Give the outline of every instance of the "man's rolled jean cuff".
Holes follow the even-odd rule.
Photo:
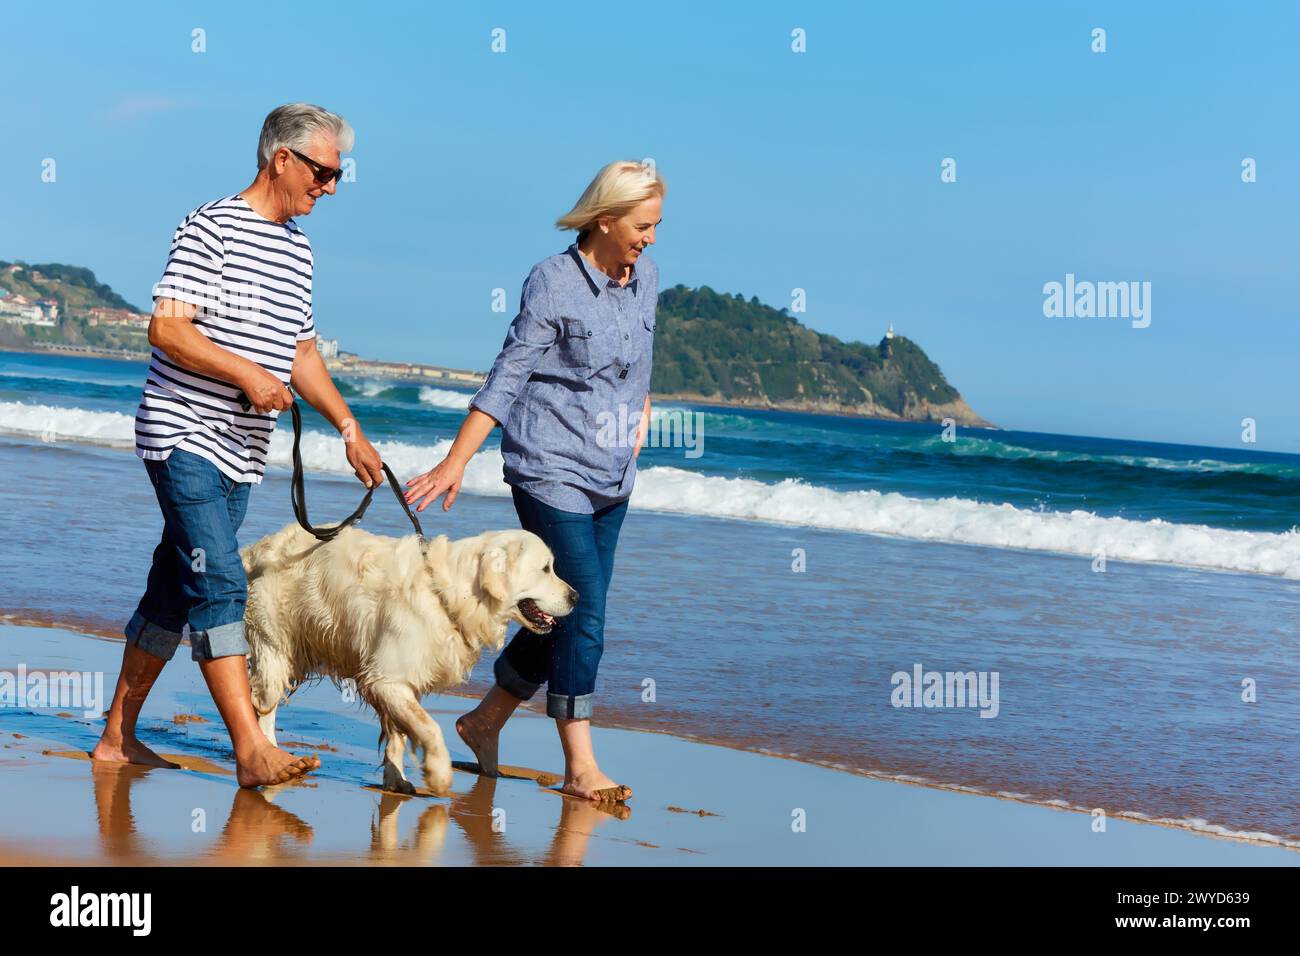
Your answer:
[[[137,608],[124,630],[127,642],[156,657],[169,661],[173,656],[182,639],[182,633],[163,628],[146,619]]]
[[[245,637],[244,622],[240,620],[204,630],[189,630],[192,659],[197,662],[230,656],[247,656],[250,650]]]
[[[547,692],[547,715],[552,718],[563,719],[591,719],[593,710],[594,694],[575,695],[563,695]]]
[[[529,700],[540,687],[540,683],[531,682],[522,677],[507,660],[506,656],[503,652],[494,663],[494,673],[497,684],[509,693],[523,701]]]

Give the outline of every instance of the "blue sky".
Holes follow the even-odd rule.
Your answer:
[[[1241,447],[1241,419],[1256,418],[1260,450],[1300,452],[1300,414],[1294,413],[1298,332],[1294,290],[1300,149],[1294,105],[1296,7],[1280,4],[1182,3],[633,4],[600,8],[531,4],[158,4],[107,5],[51,3],[8,9],[0,81],[0,258],[84,264],[137,305],[146,305],[177,221],[198,203],[241,190],[252,179],[261,118],[281,101],[312,100],[346,115],[357,130],[357,178],[302,221],[316,248],[315,314],[320,331],[363,355],[487,369],[513,315],[491,312],[492,289],[504,287],[513,306],[530,265],[570,241],[552,226],[604,161],[652,156],[670,183],[656,256],[664,284],[705,285],[788,307],[794,287],[807,290],[806,325],[845,338],[876,342],[889,322],[923,346],[980,414],[1006,427]],[[1097,281],[1150,281],[1152,325],[1134,330],[1126,320],[1045,318],[1042,285],[1070,274]],[[1257,160],[1258,182],[1241,182],[1242,158]],[[57,183],[40,182],[43,158],[57,160]],[[939,181],[943,158],[957,160],[957,182]],[[192,28],[206,30],[207,53],[191,53]],[[793,28],[807,30],[807,53],[791,52]],[[1090,51],[1093,27],[1106,29],[1107,52]],[[506,53],[490,52],[494,27],[506,29]]]

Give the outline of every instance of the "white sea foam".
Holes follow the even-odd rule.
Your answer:
[[[1068,512],[1030,511],[1007,504],[991,504],[953,497],[933,500],[875,491],[840,491],[810,485],[792,478],[771,485],[751,479],[710,476],[672,467],[654,467],[640,473],[631,504],[646,509],[775,522],[927,540],[1092,556],[1102,553],[1109,560],[1162,563],[1300,578],[1300,530],[1278,533],[1237,531],[1158,520],[1143,521],[1101,516],[1079,510]]]
[[[116,412],[99,412],[77,408],[13,402],[0,402],[0,432],[40,438],[53,442],[63,441],[102,444],[124,447],[134,447],[134,416]]]
[[[420,389],[418,396],[420,402],[438,408],[468,410],[470,401],[474,396],[470,393],[425,386]]]
[[[376,441],[375,446],[399,480],[404,481],[428,470],[440,462],[451,448],[452,440],[445,439],[432,445],[418,445],[397,441]],[[305,469],[309,472],[346,475],[355,480],[351,466],[347,462],[343,444],[337,435],[308,430],[303,434],[300,449]],[[466,470],[461,490],[467,493],[506,497],[510,491],[502,480],[503,461],[498,448],[484,448],[472,458]],[[268,461],[273,466],[291,468],[292,435],[279,428],[272,437]]]
[[[710,476],[674,467],[656,466],[640,471],[631,504],[638,509],[787,524],[924,540],[1080,555],[1091,559],[1100,552],[1109,560],[1161,563],[1300,579],[1300,528],[1283,533],[1237,531],[1155,520],[1141,521],[1076,512],[1034,511],[958,498],[918,499],[891,492],[833,490],[790,479],[773,484],[745,478]],[[130,448],[133,443],[133,418],[127,414],[0,401],[0,431],[61,441],[97,443]],[[398,476],[411,477],[440,462],[452,443],[448,439],[429,446],[386,440],[376,445]],[[352,476],[341,441],[334,435],[309,430],[302,440],[303,461],[310,472]],[[501,481],[501,453],[488,447],[472,459],[462,487],[468,493],[507,497],[509,488]],[[281,428],[274,434],[269,463],[286,469],[290,464],[291,435]]]
[[[421,404],[440,409],[459,410],[468,409],[472,393],[428,386],[418,386],[417,399]],[[403,382],[366,380],[352,383],[363,398],[375,398],[397,389],[415,388],[416,386]]]

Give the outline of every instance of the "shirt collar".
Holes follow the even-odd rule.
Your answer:
[[[592,267],[579,251],[576,242],[570,245],[566,251],[575,261],[593,294],[598,297],[601,291],[607,287],[620,288],[618,282],[603,272]],[[622,287],[630,290],[635,294],[637,286],[637,277],[636,268],[634,264],[631,268],[631,275],[626,286]]]

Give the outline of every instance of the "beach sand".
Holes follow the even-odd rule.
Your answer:
[[[375,716],[326,682],[302,688],[279,713],[282,743],[298,753],[319,752],[324,766],[303,783],[251,792],[237,788],[229,743],[198,671],[183,645],[156,685],[141,718],[141,739],[189,769],[165,770],[93,763],[86,758],[103,722],[79,708],[0,706],[0,758],[7,784],[0,792],[0,862],[9,865],[338,865],[379,864],[410,865],[1300,865],[1294,850],[1116,818],[1097,833],[1088,814],[885,780],[650,732],[592,728],[603,769],[636,791],[626,810],[610,813],[542,786],[563,767],[552,720],[522,708],[502,735],[503,762],[544,772],[542,779],[486,778],[458,769],[451,798],[403,797],[380,793]],[[105,709],[117,674],[122,641],[55,627],[0,626],[0,670],[102,672]],[[444,695],[424,700],[446,735],[455,761],[473,760],[452,729],[454,718],[471,706],[466,698]]]

